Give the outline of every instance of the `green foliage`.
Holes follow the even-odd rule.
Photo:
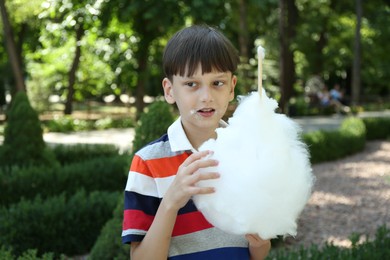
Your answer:
[[[367,130],[367,140],[387,139],[388,141],[390,138],[390,118],[381,117],[378,117],[374,118],[363,118],[363,121]]]
[[[7,124],[4,131],[4,144],[0,160],[1,160],[0,165],[14,165],[23,166],[43,164],[46,165],[52,165],[56,164],[54,156],[46,148],[43,138],[43,134],[39,118],[37,114],[31,106],[25,92],[18,92],[15,97],[7,114]]]
[[[171,110],[171,106],[165,102],[161,101],[157,101],[148,106],[147,111],[141,115],[141,117],[135,129],[135,138],[133,142],[133,150],[134,152],[141,148],[149,142],[158,138],[165,133],[168,127],[174,120],[173,114]],[[113,217],[105,226],[91,253],[91,259],[128,259],[129,255],[129,246],[125,246],[121,244],[120,233],[121,235],[121,226],[123,215],[123,198],[121,198]]]
[[[82,162],[99,157],[103,157],[108,158],[117,156],[119,153],[119,149],[115,145],[107,144],[77,144],[67,145],[59,144],[51,148],[57,159],[61,165],[78,162]]]
[[[0,248],[0,259],[5,260],[16,260],[14,259],[21,260],[53,260],[57,259],[64,260],[67,258],[63,255],[59,256],[61,257],[56,257],[54,253],[52,253],[48,252],[41,255],[38,254],[38,250],[34,249],[29,249],[18,256],[14,255],[13,251],[12,249],[8,249],[4,246]]]
[[[135,128],[135,137],[133,141],[133,152],[135,152],[141,148],[148,143],[158,138],[165,133],[167,129],[174,121],[174,117],[170,105],[165,102],[161,101],[157,101],[148,106],[147,110],[141,115],[140,119]]]
[[[53,252],[57,254],[78,255],[87,253],[92,247],[104,223],[110,218],[117,203],[119,192],[93,192],[89,194],[81,190],[70,197],[66,197],[64,194],[43,200],[39,196],[32,200],[23,200],[16,204],[11,205],[8,209],[4,207],[0,208],[0,244],[12,247],[16,255],[18,255],[31,248],[37,248],[39,254],[46,252]]]
[[[326,131],[322,130],[310,132],[303,135],[303,140],[308,146],[310,153],[312,163],[316,163],[326,161],[335,160],[360,151],[364,148],[366,131],[365,126],[362,120],[357,118],[347,118],[342,123],[340,129],[333,131]]]
[[[117,191],[122,190],[126,181],[126,175],[128,167],[128,160],[127,156],[116,156],[114,157],[100,157],[62,166],[50,167],[43,167],[45,166],[22,168],[14,167],[7,171],[0,171],[0,188],[1,192],[0,201],[0,205],[7,205],[17,202],[22,198],[29,199],[39,194],[44,199],[62,193],[73,194],[78,190],[82,188],[89,192],[98,190],[113,191]]]
[[[116,209],[115,209],[113,218],[106,223],[101,232],[93,247],[89,256],[91,260],[98,259],[108,259],[125,260],[129,258],[130,245],[124,245],[121,240],[121,236],[123,215],[123,202],[124,204],[123,196],[120,196]]]
[[[377,230],[374,240],[372,241],[367,240],[361,244],[356,243],[360,239],[360,235],[351,236],[352,248],[344,248],[335,246],[332,244],[326,244],[323,248],[319,248],[318,245],[313,245],[309,248],[302,248],[291,250],[282,249],[276,250],[271,250],[271,251],[267,259],[280,260],[310,259],[316,260],[325,259],[361,260],[375,260],[390,259],[390,230],[385,226],[380,226]]]
[[[71,116],[66,115],[44,122],[44,127],[47,131],[52,132],[69,132],[89,130],[101,130],[113,128],[126,128],[133,127],[134,123],[133,119],[129,118],[123,119],[124,118],[116,119],[107,117],[96,120],[86,120],[76,119]]]

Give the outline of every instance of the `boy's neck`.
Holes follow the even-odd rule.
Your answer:
[[[193,147],[194,149],[198,150],[198,149],[203,143],[211,138],[216,139],[217,137],[217,135],[215,131],[216,127],[215,129],[210,129],[207,131],[203,130],[205,129],[197,130],[193,129],[191,130],[183,128],[186,134],[189,141]]]

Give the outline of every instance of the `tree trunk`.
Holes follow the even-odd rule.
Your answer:
[[[145,106],[144,99],[143,101],[145,94],[145,87],[147,82],[148,74],[148,59],[149,49],[151,41],[144,39],[144,40],[140,42],[138,51],[137,51],[136,55],[138,63],[138,67],[137,72],[138,76],[136,88],[136,103],[135,101],[136,109],[136,119],[138,120]]]
[[[16,92],[22,91],[26,91],[25,82],[24,83],[23,72],[22,67],[20,62],[22,59],[21,53],[17,51],[17,47],[15,42],[13,29],[10,23],[4,0],[0,0],[1,17],[3,22],[4,34],[9,58],[12,68],[15,79],[16,85]]]
[[[359,104],[360,95],[361,87],[361,79],[360,75],[361,63],[361,35],[360,31],[361,29],[362,9],[362,0],[356,0],[356,15],[357,21],[355,34],[354,47],[354,58],[353,62],[352,83],[352,104],[355,105]]]
[[[243,88],[245,92],[249,92],[251,90],[250,87],[249,71],[253,69],[249,66],[249,55],[248,48],[249,36],[247,22],[247,8],[246,1],[244,0],[240,0],[239,3],[239,30],[238,34],[239,42],[239,46],[241,61],[243,65],[242,68],[242,78],[239,79],[241,80],[243,84]]]
[[[281,96],[279,103],[280,108],[282,113],[286,112],[286,108],[289,100],[293,93],[293,88],[295,81],[295,65],[293,57],[293,52],[290,47],[293,39],[295,35],[295,29],[297,21],[298,12],[294,1],[284,0],[279,0],[280,16],[279,22],[280,42],[281,47],[280,60],[280,74]]]
[[[74,90],[74,86],[76,79],[76,73],[79,66],[81,54],[81,40],[84,34],[83,24],[80,24],[76,31],[76,48],[75,55],[73,60],[72,65],[68,74],[68,90],[67,99],[65,104],[64,115],[68,115],[72,114],[73,110]]]

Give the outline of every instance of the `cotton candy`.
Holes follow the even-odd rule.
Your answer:
[[[234,114],[228,121],[229,126],[216,129],[218,139],[211,139],[205,142],[199,149],[200,151],[207,150],[215,151],[210,157],[219,161],[219,165],[213,168],[201,169],[201,171],[218,171],[222,177],[214,180],[199,181],[198,185],[204,187],[215,187],[216,192],[211,194],[194,196],[193,199],[195,204],[209,222],[223,231],[235,234],[245,234],[252,233],[257,234],[264,239],[274,238],[279,235],[285,236],[290,235],[295,236],[297,232],[297,218],[304,207],[310,196],[314,178],[312,172],[307,149],[304,143],[300,139],[300,128],[295,122],[284,115],[276,113],[277,103],[274,99],[269,98],[263,89],[261,97],[258,92],[253,92],[249,96],[242,98]]]

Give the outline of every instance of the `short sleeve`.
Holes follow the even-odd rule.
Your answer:
[[[129,172],[126,187],[124,193],[124,210],[122,230],[122,243],[130,243],[134,241],[141,241],[146,234],[153,221],[161,200],[158,196],[158,192],[155,180],[153,178],[146,161],[137,155],[135,155],[132,162]]]

